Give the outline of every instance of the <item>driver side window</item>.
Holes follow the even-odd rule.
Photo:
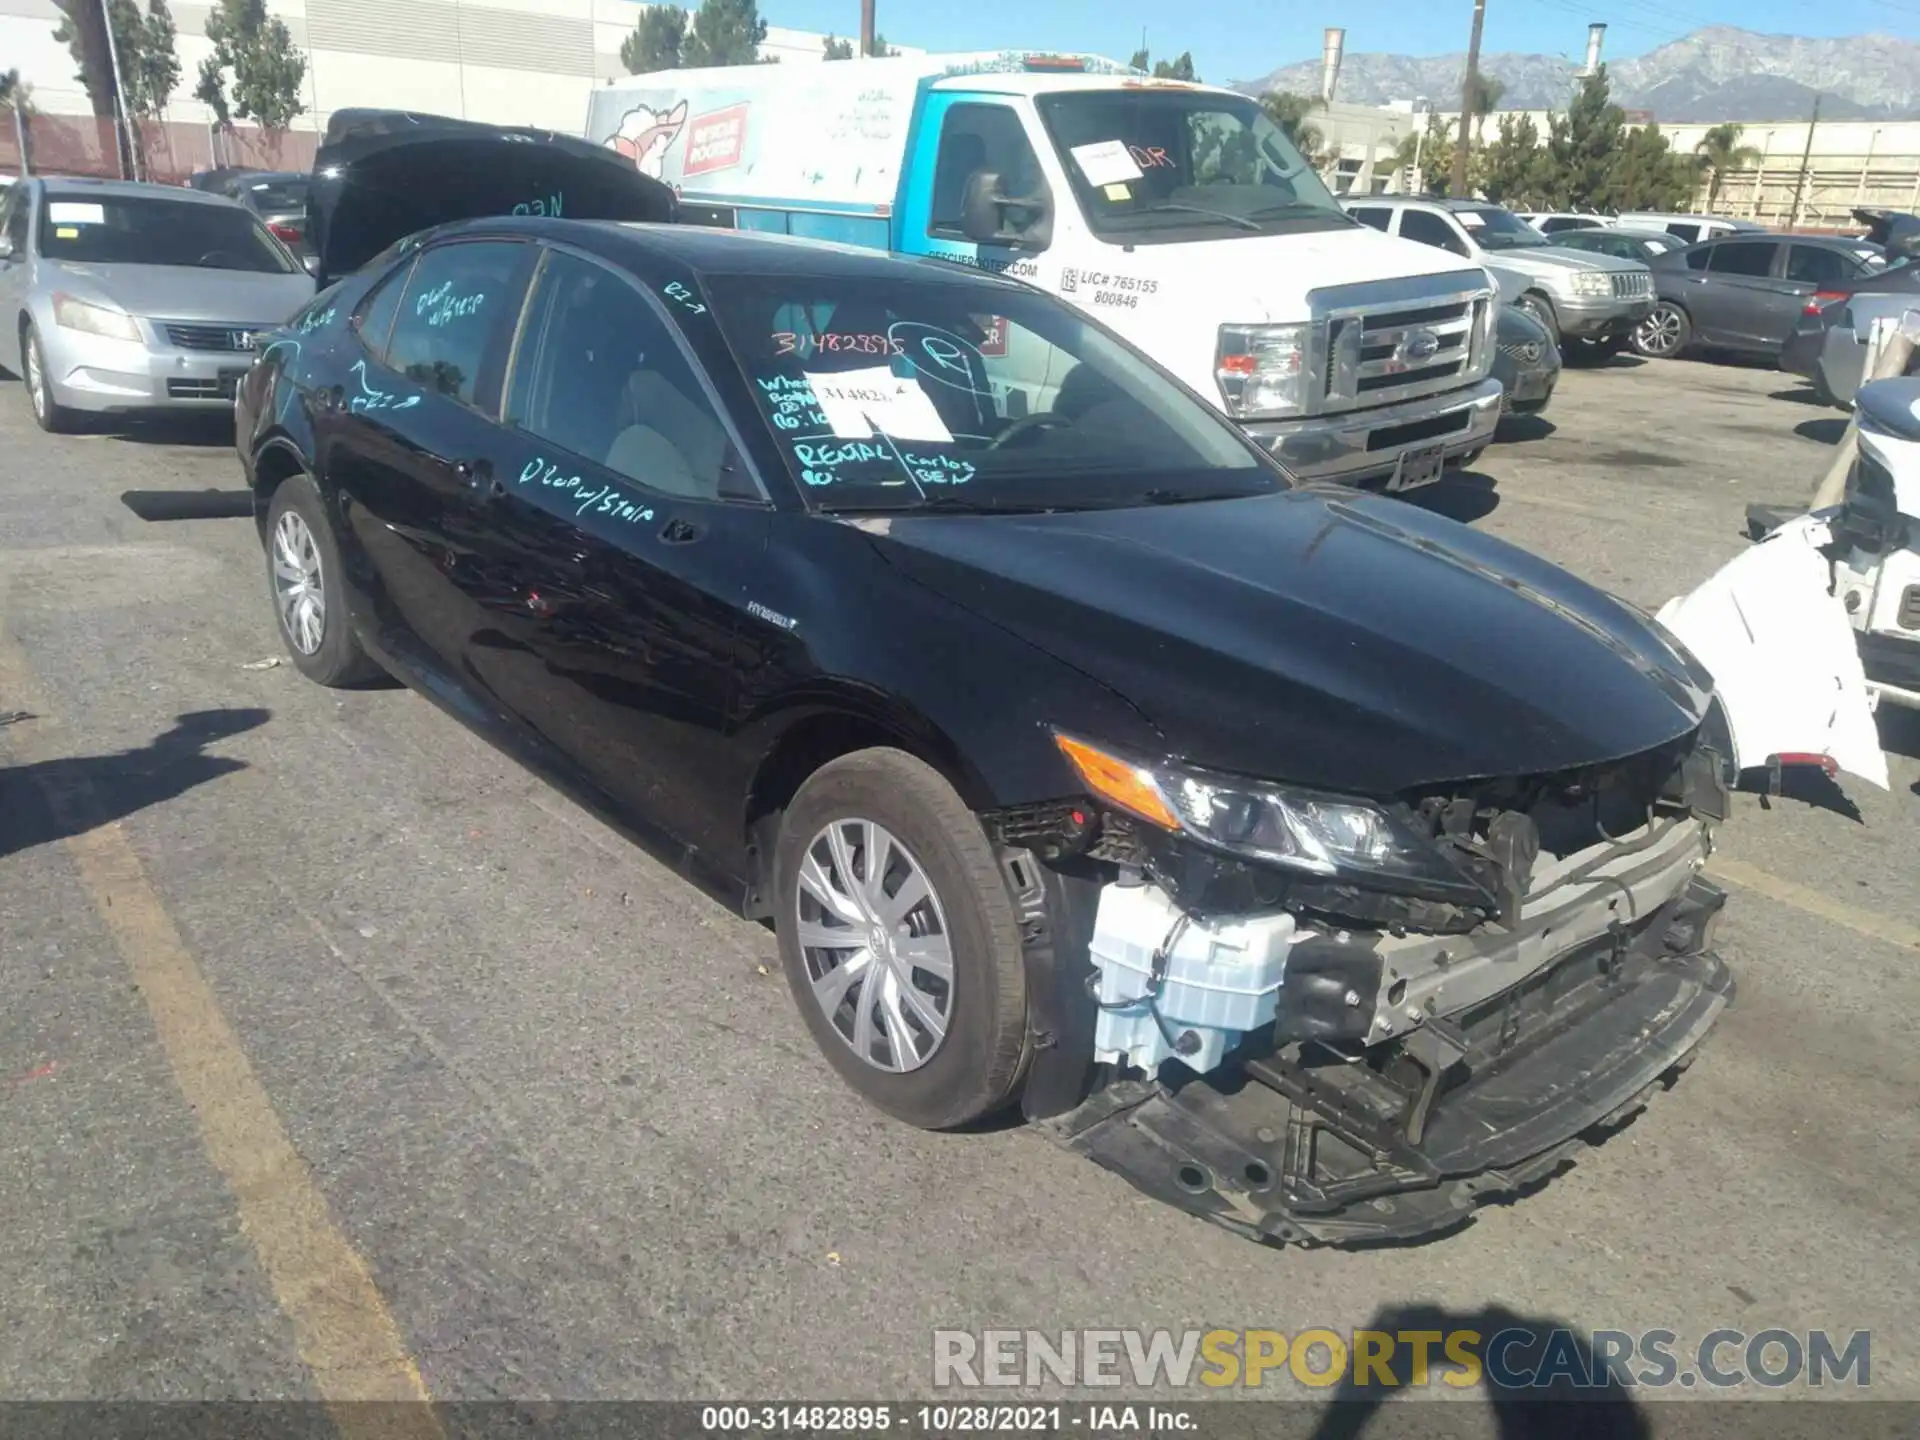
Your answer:
[[[1402,213],[1399,235],[1404,238],[1446,250],[1465,258],[1469,253],[1467,246],[1455,232],[1451,224],[1440,216],[1424,210],[1408,209]]]
[[[1000,234],[1010,241],[1030,241],[1050,198],[1050,187],[1018,113],[1006,105],[969,103],[951,106],[943,121],[928,222],[928,234],[944,238],[966,239],[963,217],[968,180],[976,173],[998,174],[1000,195],[1009,199],[1030,199],[1034,205],[1002,205]]]

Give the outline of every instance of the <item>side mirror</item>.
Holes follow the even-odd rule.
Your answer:
[[[14,243],[10,237],[0,234],[0,262],[10,263],[15,257]]]
[[[320,261],[317,254],[306,254],[302,260],[303,267],[309,275],[317,277],[320,270]]]
[[[1031,197],[1008,197],[1003,193],[1001,175],[991,171],[975,171],[969,176],[963,196],[961,220],[963,232],[976,243],[1032,250],[1044,250],[1050,241],[1051,217],[1050,198],[1044,193]],[[1010,209],[1028,211],[1034,217],[1016,233],[1009,233],[1005,213]]]

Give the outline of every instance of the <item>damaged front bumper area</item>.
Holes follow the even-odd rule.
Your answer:
[[[1051,1124],[1058,1139],[1154,1196],[1249,1237],[1299,1244],[1350,1245],[1416,1238],[1462,1225],[1478,1205],[1521,1191],[1561,1170],[1599,1133],[1630,1118],[1669,1077],[1684,1068],[1734,992],[1730,974],[1707,941],[1725,894],[1696,878],[1679,897],[1638,923],[1578,947],[1495,1000],[1391,1042],[1377,1056],[1355,1057],[1314,1041],[1175,1084],[1135,1080],[1114,1084]]]
[[[1683,808],[1653,815],[1595,845],[1541,853],[1518,906],[1469,929],[1350,925],[1310,912],[1192,915],[1148,876],[1126,873],[1080,904],[1090,964],[1078,981],[1096,1004],[1078,1043],[1090,1045],[1100,1088],[1028,1112],[1060,1142],[1122,1176],[1142,1191],[1248,1237],[1289,1244],[1350,1246],[1428,1236],[1464,1225],[1478,1206],[1546,1181],[1682,1071],[1733,996],[1732,976],[1711,946],[1725,894],[1701,875],[1712,845],[1709,819]],[[1124,1002],[1150,992],[1159,998],[1147,1019]]]

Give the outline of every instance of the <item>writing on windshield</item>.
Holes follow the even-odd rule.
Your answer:
[[[1163,495],[1278,488],[1285,484],[1218,416],[1165,381],[1139,358],[1050,297],[980,282],[916,277],[906,280],[857,277],[712,277],[707,287],[722,334],[742,365],[762,418],[808,503],[829,508],[1063,508],[1110,503],[1150,490]]]

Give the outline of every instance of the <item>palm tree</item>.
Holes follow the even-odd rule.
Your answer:
[[[1326,161],[1324,132],[1307,119],[1310,114],[1322,108],[1321,100],[1289,92],[1273,91],[1264,95],[1261,100],[1262,107],[1273,122],[1288,138],[1315,169],[1322,167]]]
[[[1696,165],[1709,173],[1707,207],[1709,211],[1713,210],[1724,177],[1731,171],[1752,167],[1760,162],[1763,153],[1756,147],[1739,143],[1744,127],[1739,123],[1727,122],[1710,128],[1695,147]]]

